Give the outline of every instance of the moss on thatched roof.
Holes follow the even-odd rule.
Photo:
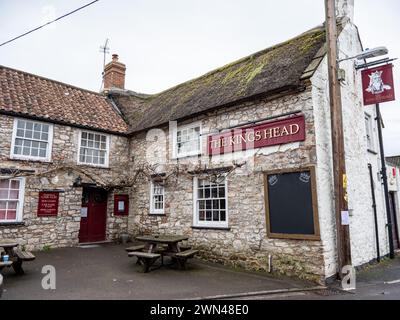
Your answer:
[[[130,125],[130,131],[135,132],[163,125],[169,121],[183,119],[203,113],[221,106],[225,106],[249,99],[289,89],[294,89],[303,86],[304,72],[324,45],[325,41],[325,31],[323,26],[313,29],[293,39],[261,51],[215,70],[200,77],[184,83],[163,92],[145,97],[127,93],[123,94],[112,94],[114,101],[120,106]],[[140,112],[131,110],[140,107]],[[308,72],[307,77],[312,75]]]

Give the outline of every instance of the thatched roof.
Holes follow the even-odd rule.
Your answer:
[[[387,163],[393,166],[398,167],[400,168],[400,156],[396,156],[392,157],[387,157],[386,160]]]
[[[320,26],[300,35],[293,39],[264,50],[208,73],[198,78],[184,83],[158,94],[147,96],[141,96],[128,91],[122,92],[111,92],[110,96],[120,108],[129,124],[131,132],[136,132],[162,125],[174,120],[180,120],[198,115],[219,107],[232,105],[242,101],[285,91],[295,90],[304,87],[304,80],[310,78],[324,56],[325,32],[324,26]]]

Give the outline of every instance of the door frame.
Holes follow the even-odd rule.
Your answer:
[[[84,186],[82,190],[81,208],[87,207],[87,217],[81,217],[79,234],[78,239],[79,243],[84,243],[101,242],[106,241],[107,237],[107,230],[108,208],[108,191],[104,189],[91,186]],[[95,203],[94,198],[96,192],[99,193],[103,193],[105,198],[104,202],[100,202],[100,206],[105,206],[102,209],[103,213],[100,213],[104,219],[104,234],[104,238],[102,235],[101,239],[93,239],[96,234],[91,233],[93,224],[94,212],[93,213]],[[86,233],[82,236],[81,232],[83,226],[83,222],[85,222],[87,227]],[[87,202],[84,206],[84,202],[85,192],[87,195]],[[81,220],[86,218],[86,221]],[[99,214],[98,210],[96,214]]]

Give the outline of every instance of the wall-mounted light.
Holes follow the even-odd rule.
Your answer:
[[[81,187],[82,185],[82,179],[79,175],[75,180],[73,186],[76,187]]]

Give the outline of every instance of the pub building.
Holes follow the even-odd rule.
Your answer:
[[[125,89],[125,66],[115,54],[104,70],[104,91],[97,93],[6,67],[0,66],[0,238],[15,239],[30,250],[75,246],[80,244],[118,240],[124,233],[132,238],[144,234],[176,234],[189,236],[189,244],[199,250],[201,259],[247,269],[286,274],[323,283],[337,274],[336,225],[334,212],[331,132],[325,28],[321,25],[285,42],[266,49],[155,95],[141,94]],[[381,256],[389,253],[383,190],[381,183],[374,108],[362,105],[361,79],[351,60],[340,64],[345,73],[342,89],[346,162],[348,179],[349,216],[342,222],[350,225],[351,251],[354,266],[361,266],[377,258],[376,239],[371,184],[368,164],[372,165]],[[355,55],[362,51],[359,33],[353,22],[353,1],[340,1],[339,42],[341,58]],[[398,207],[398,190],[394,192],[394,209]]]

